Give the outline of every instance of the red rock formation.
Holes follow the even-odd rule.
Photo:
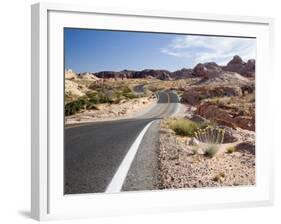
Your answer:
[[[197,107],[196,114],[197,114],[207,119],[210,119],[216,122],[221,125],[225,125],[234,128],[240,127],[240,128],[249,130],[254,131],[255,129],[255,119],[249,116],[236,116],[232,111],[227,109],[226,107],[224,108],[220,108],[220,106],[212,103],[206,102],[204,102]]]
[[[200,63],[195,66],[193,70],[193,75],[196,77],[202,77],[206,79],[213,78],[219,76],[221,73],[222,75],[222,70],[220,66],[213,62],[209,62],[204,64]]]
[[[235,72],[247,77],[254,77],[255,75],[255,60],[253,59],[248,60],[248,62],[247,63],[242,60],[240,56],[237,55],[233,57],[233,59],[225,66],[221,68],[225,71]]]
[[[241,96],[242,92],[241,88],[232,86],[219,86],[221,85],[213,86],[206,85],[202,86],[196,86],[186,89],[182,96],[182,102],[194,105],[198,104],[201,100],[208,98],[216,97],[231,96]]]

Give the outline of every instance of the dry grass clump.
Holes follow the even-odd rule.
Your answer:
[[[219,148],[217,145],[211,144],[207,146],[204,152],[204,154],[206,157],[213,158],[216,154],[218,152]]]
[[[195,137],[201,142],[203,142],[211,144],[222,144],[224,140],[224,137],[225,129],[216,127],[207,126],[207,127],[203,129],[199,129],[199,130],[195,132]]]
[[[220,173],[213,178],[212,180],[216,182],[222,181],[225,177],[225,174],[222,172]]]
[[[236,147],[235,146],[231,146],[227,148],[226,151],[226,152],[230,154],[236,151]]]
[[[199,128],[198,124],[190,120],[182,118],[178,119],[174,119],[169,121],[168,123],[168,127],[173,130],[176,134],[182,136],[186,136],[193,137],[195,133]]]

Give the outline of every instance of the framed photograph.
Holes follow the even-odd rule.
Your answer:
[[[205,209],[269,205],[273,203],[273,149],[270,133],[270,107],[267,107],[272,75],[273,19],[253,17],[177,12],[113,9],[97,9],[96,7],[39,3],[32,6],[32,200],[32,217],[39,220],[108,216],[143,213],[182,211],[194,209]]]

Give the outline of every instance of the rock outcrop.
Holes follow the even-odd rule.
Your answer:
[[[65,79],[70,80],[76,79],[77,77],[76,73],[74,72],[70,69],[69,69],[65,71]]]
[[[195,66],[193,70],[193,75],[196,77],[201,77],[205,79],[214,78],[218,76],[223,72],[221,67],[215,63],[213,62],[209,62],[204,64],[200,63]]]
[[[255,75],[255,60],[251,59],[246,62],[244,62],[240,56],[236,55],[235,55],[232,60],[228,62],[226,66],[220,66],[213,62],[204,63],[204,64],[200,63],[195,66],[192,73],[195,77],[201,77],[205,79],[214,78],[226,72],[234,72],[246,77],[254,77]]]
[[[240,86],[245,86],[250,85],[255,82],[253,81],[255,80],[251,80],[237,73],[231,72],[224,72],[220,74],[211,78],[204,78],[197,82],[196,84],[207,85],[223,85]]]
[[[234,129],[238,127],[240,128],[249,130],[254,131],[255,129],[255,121],[254,117],[248,116],[241,116],[231,110],[233,108],[229,107],[229,108],[225,106],[224,107],[220,107],[220,105],[208,102],[203,102],[197,107],[196,114],[197,114],[207,119],[211,119],[221,125],[225,125]]]
[[[203,85],[199,86],[194,86],[189,88],[185,90],[181,98],[182,102],[194,105],[198,104],[201,100],[214,97],[234,96],[241,96],[242,92],[241,88],[234,86],[219,86],[221,85],[214,86]]]
[[[171,78],[176,80],[181,79],[192,78],[194,77],[193,73],[193,69],[188,69],[185,68],[178,70],[174,72],[171,74]]]
[[[246,77],[254,77],[255,75],[255,60],[251,59],[246,62],[244,62],[240,56],[236,55],[235,55],[232,60],[228,62],[226,66],[220,66],[213,62],[204,63],[204,64],[200,63],[195,66],[192,73],[194,77],[201,77],[205,79],[208,79],[217,77],[226,72],[234,72]]]
[[[237,145],[236,146],[236,150],[239,151],[245,152],[245,151],[250,153],[254,155],[255,155],[255,142],[253,141],[245,141],[247,142],[242,142]]]
[[[156,78],[162,80],[170,80],[172,79],[171,76],[172,73],[166,70],[162,70],[144,69],[146,70],[138,71],[124,70],[119,72],[109,71],[104,71],[96,73],[95,74],[97,77],[105,79],[112,78],[116,79],[135,78]]]
[[[243,61],[241,57],[237,55],[236,54],[233,58],[227,65],[222,67],[223,70],[226,71],[235,72],[240,74],[246,77],[254,77],[255,75],[255,60],[253,59],[248,60],[247,63]]]
[[[100,71],[102,72],[95,73],[95,76],[99,78],[106,79],[110,79],[110,78],[114,79],[121,78],[127,78],[127,74],[123,74],[122,72],[108,71]]]
[[[172,72],[167,70],[159,69],[147,69],[139,71],[130,70],[114,71],[103,71],[95,73],[86,73],[76,74],[70,69],[65,72],[66,79],[73,79],[77,78],[77,74],[80,78],[85,77],[88,79],[95,79],[99,78],[104,79],[114,79],[147,78],[154,78],[162,80],[173,80],[190,78],[199,77],[203,78],[203,80],[214,79],[230,72],[238,73],[246,77],[254,77],[255,73],[255,60],[253,59],[247,61],[247,63],[242,60],[241,57],[236,55],[226,66],[220,66],[214,62],[202,63],[197,64],[193,69],[182,68],[182,69]]]
[[[97,77],[92,73],[87,72],[85,73],[81,73],[77,74],[77,77],[81,79],[88,80],[95,82],[96,80],[96,82],[99,81],[99,78]]]
[[[65,83],[65,95],[70,96],[77,96],[79,97],[85,95],[85,93],[87,90],[88,89],[84,86],[80,85],[77,83],[71,80],[67,80],[66,78]]]

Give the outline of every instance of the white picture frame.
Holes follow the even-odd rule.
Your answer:
[[[270,110],[266,107],[268,94],[270,90],[271,82],[268,76],[272,75],[273,45],[273,19],[269,18],[241,16],[206,14],[200,13],[115,9],[99,9],[93,6],[87,6],[41,3],[32,6],[32,124],[31,175],[32,179],[31,188],[31,213],[33,218],[39,220],[92,217],[147,213],[181,211],[201,209],[226,208],[273,205],[273,148],[270,138],[270,133],[266,130],[270,129]],[[190,189],[144,192],[135,192],[116,194],[92,194],[68,196],[63,196],[61,183],[63,175],[62,131],[63,127],[63,116],[61,112],[63,107],[63,68],[63,27],[77,27],[145,31],[194,33],[220,35],[247,36],[253,36],[257,38],[257,76],[256,80],[257,114],[257,182],[255,186],[248,187],[195,189]],[[261,75],[267,71],[266,77]],[[57,76],[59,72],[62,76]]]

